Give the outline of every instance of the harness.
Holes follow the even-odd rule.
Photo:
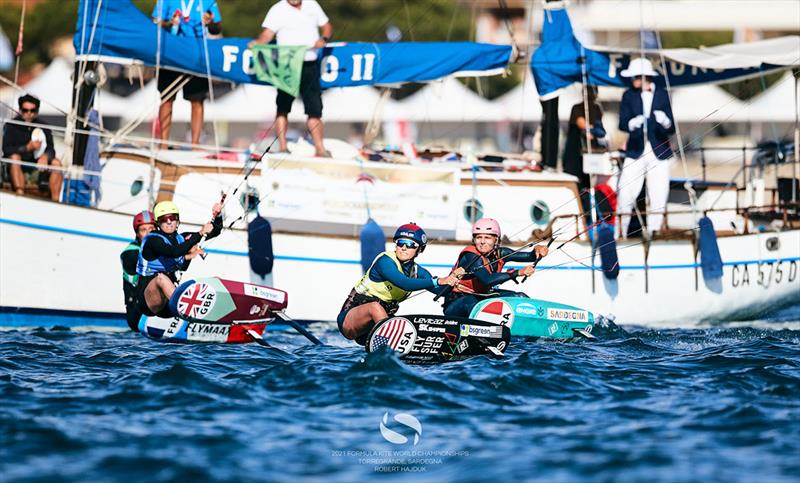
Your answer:
[[[395,252],[383,252],[377,256],[363,277],[359,280],[351,291],[342,307],[342,311],[358,306],[373,302],[379,302],[389,316],[394,315],[399,308],[399,303],[406,299],[411,293],[396,287],[387,281],[381,282],[374,282],[369,277],[371,271],[374,265],[381,256],[386,255],[394,261],[398,269],[403,272],[402,265],[397,258]],[[412,278],[417,278],[417,265],[414,264],[409,275]]]
[[[369,276],[376,262],[382,256],[387,256],[393,261],[400,272],[402,273],[403,269],[402,265],[394,252],[383,252],[374,259],[370,267],[359,281],[354,288],[358,294],[373,297],[389,303],[393,302],[398,303],[406,299],[412,292],[407,291],[395,286],[388,281],[376,282],[371,280]],[[414,263],[408,276],[411,278],[417,278],[417,265]]]
[[[168,244],[173,245],[173,242],[168,237],[156,232],[150,232],[142,241],[137,266],[137,272],[138,276],[145,277],[153,276],[159,273],[163,273],[170,274],[180,269],[185,262],[184,256],[174,258],[162,256],[154,260],[146,260],[143,256],[143,252],[145,245],[150,238],[154,237],[158,237],[166,241]],[[176,233],[176,242],[179,244],[185,241],[184,237],[180,234]]]
[[[456,262],[451,271],[452,274],[459,266],[459,262],[466,253],[477,255],[480,259],[481,266],[485,268],[491,273],[497,273],[501,272],[506,260],[500,259],[492,262],[485,256],[480,253],[474,245],[470,245],[462,250]],[[492,286],[487,286],[481,283],[476,277],[468,279],[462,279],[457,285],[453,287],[452,291],[456,293],[477,294],[488,294],[492,291]]]

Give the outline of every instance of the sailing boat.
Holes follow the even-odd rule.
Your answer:
[[[332,320],[353,282],[361,275],[358,234],[368,197],[371,213],[385,233],[414,217],[434,238],[425,255],[425,265],[435,273],[447,272],[470,237],[470,221],[483,216],[498,218],[513,244],[555,238],[564,245],[540,263],[535,274],[518,288],[536,297],[614,315],[620,323],[674,327],[702,320],[752,316],[797,300],[800,293],[800,229],[760,232],[745,216],[736,187],[721,186],[705,189],[696,202],[699,210],[708,213],[718,231],[722,276],[704,276],[694,218],[681,239],[623,242],[617,246],[620,276],[611,280],[595,262],[574,178],[566,174],[482,170],[458,163],[388,163],[367,160],[356,154],[335,159],[268,153],[252,171],[250,193],[259,199],[259,213],[273,222],[273,284],[295,295],[294,318],[308,320]],[[249,153],[226,150],[224,157],[213,151],[159,151],[147,144],[103,147],[101,176],[102,199],[93,206],[67,205],[1,192],[0,266],[0,308],[16,310],[20,318],[4,318],[3,324],[41,325],[24,314],[62,314],[79,317],[78,325],[124,325],[117,258],[130,236],[130,215],[149,207],[153,200],[172,198],[183,208],[182,221],[190,225],[205,222],[205,208],[242,184],[243,175],[253,167]],[[214,39],[203,45],[166,35],[159,47],[156,26],[127,0],[108,2],[82,0],[75,40],[80,72],[91,70],[92,62],[131,62],[162,66],[236,82],[261,83],[248,68],[247,39]],[[505,68],[511,57],[511,46],[464,43],[412,43],[390,45],[351,43],[333,45],[323,53],[323,86],[357,86],[433,80],[459,74],[494,73]],[[192,266],[187,276],[247,280],[250,276],[246,233],[238,222],[207,246],[208,259]],[[414,313],[436,313],[441,309],[426,295],[407,300],[403,307]],[[225,207],[226,224],[245,217],[246,198],[232,199]],[[714,80],[739,78],[759,71],[740,67],[716,71]],[[84,119],[92,97],[90,88],[77,95],[76,118]],[[574,45],[571,29],[561,22],[555,40]],[[588,64],[590,81],[596,82],[601,70],[594,62],[607,54],[597,53]],[[709,81],[701,69],[685,83]],[[76,141],[72,165],[79,166],[83,156]],[[546,72],[548,62],[533,65],[534,74]],[[748,230],[728,231],[731,222]],[[371,183],[356,183],[366,174]],[[549,48],[547,34],[540,50]],[[76,133],[90,133],[79,124]]]

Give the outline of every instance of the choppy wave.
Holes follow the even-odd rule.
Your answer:
[[[338,337],[333,326],[312,327],[329,346],[313,348],[301,337],[283,330],[269,333],[273,349],[258,346],[174,345],[155,343],[137,335],[44,330],[0,332],[0,474],[3,480],[146,481],[295,481],[302,478],[323,481],[366,481],[387,472],[391,479],[483,481],[797,481],[800,466],[800,315],[794,308],[772,320],[683,330],[620,329],[612,324],[595,332],[602,340],[592,343],[514,340],[503,360],[481,358],[430,367],[407,366],[390,353],[367,354]],[[393,417],[404,412],[420,422],[421,434]],[[405,437],[406,444],[393,444],[381,433],[383,428]]]

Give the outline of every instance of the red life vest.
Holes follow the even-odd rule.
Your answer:
[[[476,270],[483,267],[491,273],[497,273],[501,272],[505,262],[502,258],[491,263],[488,258],[481,254],[474,245],[470,245],[462,250],[451,272],[456,270],[461,259],[465,253],[471,253],[479,256],[480,260],[468,268],[464,267],[467,271]],[[458,293],[467,293],[488,294],[491,290],[492,286],[487,286],[480,283],[477,278],[472,278],[468,280],[462,280],[453,288],[453,292]],[[478,263],[482,264],[479,267]]]

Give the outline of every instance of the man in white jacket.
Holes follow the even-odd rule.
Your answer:
[[[621,236],[626,237],[632,211],[645,179],[650,203],[646,222],[647,228],[651,233],[661,229],[669,193],[670,166],[673,160],[673,152],[670,146],[670,136],[675,133],[674,120],[668,94],[664,89],[656,87],[652,80],[659,75],[653,68],[651,62],[644,58],[636,58],[631,61],[628,67],[620,73],[622,77],[631,78],[632,87],[623,94],[620,106],[619,129],[630,134],[625,147],[626,157],[619,180],[618,197],[618,211],[621,215]]]

